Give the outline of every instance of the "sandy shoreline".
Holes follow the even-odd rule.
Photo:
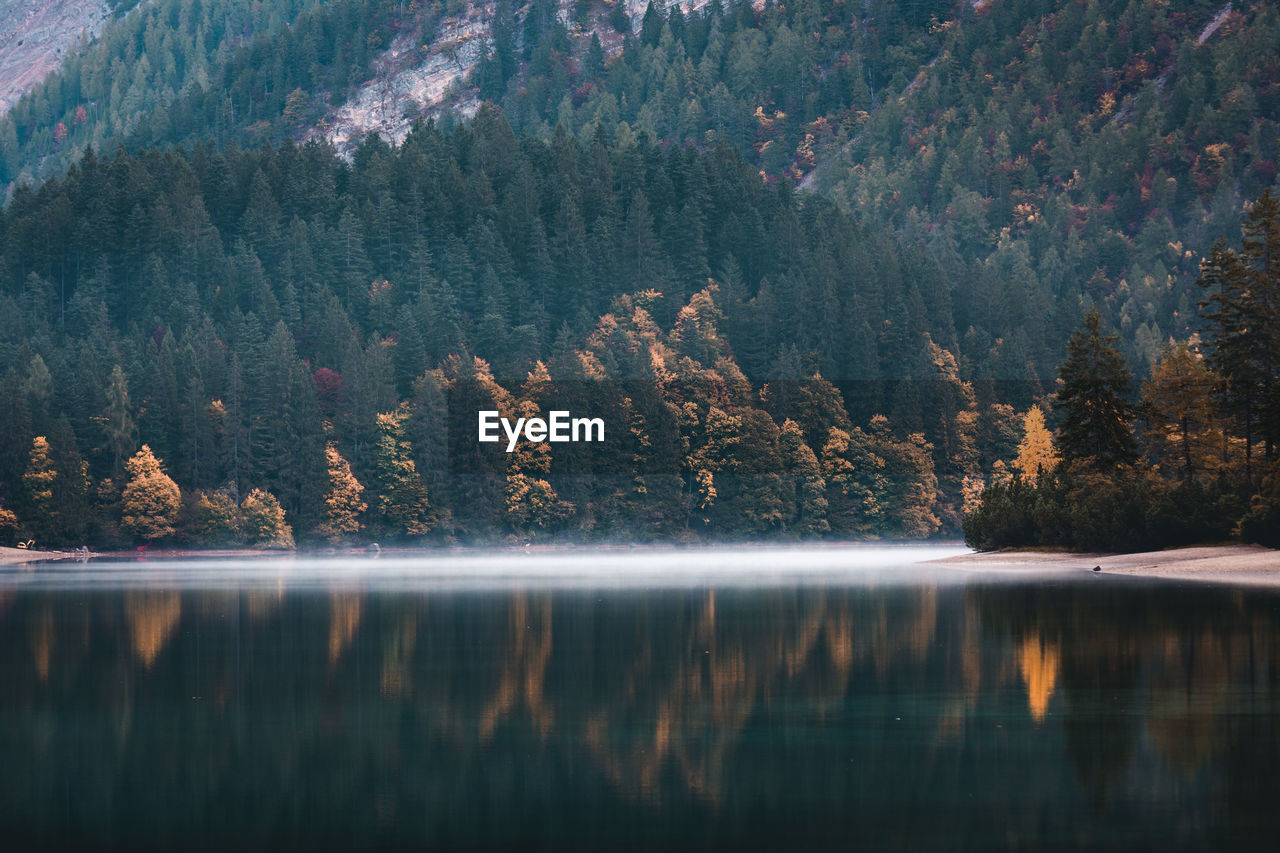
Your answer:
[[[70,559],[83,556],[74,552],[66,551],[46,551],[33,549],[31,550],[0,546],[0,565],[14,565],[34,562]]]
[[[1124,554],[1091,554],[1031,551],[1003,551],[975,553],[945,558],[933,562],[938,565],[965,570],[1019,573],[1084,573],[1255,585],[1280,588],[1280,551],[1254,545],[1236,544],[1180,548],[1160,551]],[[1100,572],[1092,572],[1095,566],[1100,568]]]

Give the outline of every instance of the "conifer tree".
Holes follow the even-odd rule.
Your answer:
[[[1066,359],[1059,368],[1060,385],[1054,405],[1064,413],[1057,441],[1061,454],[1068,460],[1092,460],[1103,467],[1129,463],[1137,458],[1137,448],[1131,429],[1134,408],[1130,400],[1132,375],[1117,345],[1117,337],[1102,335],[1100,314],[1092,308],[1068,342]]]
[[[362,526],[360,516],[368,507],[361,497],[364,488],[355,477],[348,462],[339,452],[334,442],[329,442],[326,447],[326,457],[330,487],[325,499],[325,521],[317,528],[316,532],[336,543],[348,535],[358,532]]]
[[[1059,461],[1053,446],[1052,435],[1046,427],[1044,413],[1040,406],[1032,406],[1025,414],[1023,420],[1023,439],[1019,445],[1014,465],[1026,483],[1034,483],[1043,475],[1053,470]]]
[[[103,418],[103,425],[108,444],[113,454],[112,477],[119,476],[124,458],[135,445],[136,427],[132,418],[127,380],[121,365],[115,364],[112,370],[107,390],[107,406]]]
[[[181,495],[177,484],[164,473],[161,460],[156,458],[148,445],[144,444],[139,452],[125,462],[125,469],[131,477],[122,494],[123,528],[131,534],[149,542],[172,535],[180,507]]]
[[[1280,202],[1267,190],[1251,207],[1242,224],[1242,251],[1236,252],[1219,239],[1201,265],[1200,285],[1210,291],[1209,299],[1201,303],[1209,329],[1212,367],[1226,380],[1226,398],[1242,420],[1246,442],[1246,463],[1250,463],[1255,429],[1262,435],[1268,460],[1275,456],[1280,438]]]

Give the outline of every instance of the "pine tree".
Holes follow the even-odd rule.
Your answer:
[[[133,443],[137,436],[137,427],[134,427],[129,400],[129,384],[120,365],[115,365],[111,370],[111,378],[106,389],[106,410],[102,419],[102,426],[114,460],[111,464],[111,476],[118,476],[125,457],[137,445]]]
[[[1044,412],[1039,406],[1032,406],[1025,414],[1023,420],[1023,438],[1019,446],[1014,466],[1021,474],[1024,481],[1034,483],[1043,475],[1052,471],[1059,461],[1053,446],[1052,435],[1046,427]]]
[[[126,531],[138,538],[152,541],[173,535],[181,503],[181,495],[177,484],[164,473],[161,461],[154,456],[149,446],[144,444],[139,452],[125,462],[125,469],[131,477],[122,494],[123,526]]]
[[[1209,328],[1210,364],[1225,380],[1227,401],[1241,418],[1246,440],[1246,463],[1250,465],[1255,428],[1262,435],[1268,459],[1274,458],[1280,438],[1280,202],[1267,190],[1251,207],[1243,222],[1242,251],[1236,252],[1219,239],[1201,265],[1199,284],[1211,293],[1201,305]]]
[[[339,452],[334,442],[328,442],[326,449],[326,457],[331,488],[325,498],[325,521],[317,528],[316,532],[336,543],[348,535],[358,532],[362,526],[359,516],[367,509],[367,505],[361,498],[364,488],[355,477],[348,462]]]
[[[1137,448],[1131,429],[1134,408],[1130,400],[1132,375],[1117,345],[1117,337],[1102,335],[1100,315],[1095,308],[1087,313],[1081,326],[1068,341],[1066,359],[1059,368],[1060,385],[1054,405],[1063,413],[1057,444],[1063,457],[1070,460],[1092,460],[1103,467],[1133,462],[1137,457]]]

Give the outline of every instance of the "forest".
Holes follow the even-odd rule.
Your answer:
[[[998,458],[1000,441],[1016,424],[1010,405],[982,406],[945,345],[955,337],[946,281],[890,244],[869,237],[824,199],[767,183],[732,150],[663,149],[644,138],[611,144],[517,138],[497,111],[450,132],[421,124],[398,149],[370,137],[350,165],[320,143],[271,149],[88,155],[63,178],[17,193],[0,221],[4,242],[2,356],[10,405],[3,414],[2,500],[25,534],[49,543],[183,537],[205,542],[241,538],[245,499],[284,523],[259,525],[255,543],[315,536],[336,538],[359,531],[382,538],[757,536],[793,534],[924,536],[958,525],[962,482]],[[474,441],[476,410],[522,411],[564,408],[607,420],[609,446],[506,453]],[[153,500],[165,510],[139,516],[130,506]]]
[[[496,4],[487,48],[460,97],[484,101],[474,118],[418,119],[402,143],[371,136],[349,153],[324,142],[325,116],[374,76],[392,42],[437,50],[461,3],[163,0],[118,5],[118,18],[0,120],[0,175],[9,197],[0,219],[0,377],[11,404],[0,416],[0,536],[46,543],[438,541],[965,536],[984,547],[1027,543],[1029,518],[1049,543],[1077,547],[1260,535],[1274,505],[1268,367],[1240,368],[1277,349],[1273,303],[1256,302],[1249,357],[1233,352],[1242,281],[1276,276],[1258,252],[1276,160],[1280,17],[1268,3],[1000,0],[979,8],[941,0],[710,4],[692,12],[652,5],[634,22],[613,2]],[[565,407],[609,422],[607,448],[479,449],[471,421],[479,407],[518,417]],[[1065,398],[1074,350],[1107,354],[1126,449],[1104,462],[1073,438]],[[1107,493],[1095,542],[1060,508]],[[1203,523],[1179,525],[1180,515],[1205,506]],[[1182,422],[1182,449],[1166,433]]]

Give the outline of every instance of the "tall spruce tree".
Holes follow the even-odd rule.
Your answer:
[[[1219,239],[1201,265],[1199,284],[1211,293],[1202,305],[1212,347],[1209,364],[1224,378],[1227,401],[1242,423],[1246,441],[1246,462],[1250,464],[1255,431],[1263,440],[1267,459],[1275,458],[1280,440],[1280,204],[1268,189],[1250,208],[1242,224],[1242,249],[1238,253]]]
[[[1118,337],[1102,335],[1100,314],[1092,308],[1068,342],[1066,359],[1059,368],[1060,385],[1054,405],[1063,414],[1056,444],[1065,459],[1072,460],[1091,460],[1101,466],[1112,466],[1133,462],[1137,457],[1137,448],[1131,427],[1135,406],[1130,402],[1132,375],[1117,345]]]

